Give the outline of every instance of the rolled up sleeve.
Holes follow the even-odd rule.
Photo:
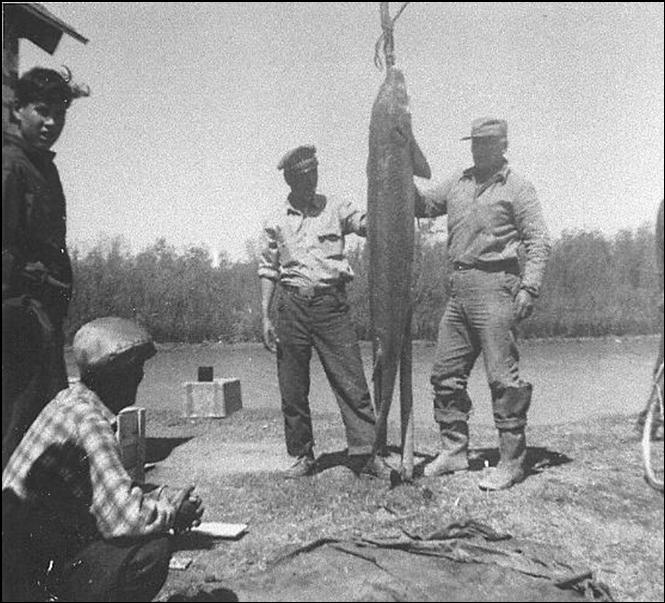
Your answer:
[[[367,221],[366,212],[353,205],[351,202],[345,202],[340,205],[340,222],[342,225],[342,232],[344,235],[354,233],[362,237],[367,237]]]
[[[454,180],[452,179],[444,183],[421,192],[414,184],[415,192],[415,217],[420,218],[435,218],[447,214],[447,199]]]
[[[536,296],[539,295],[545,269],[550,254],[551,246],[549,233],[543,217],[541,206],[537,198],[535,188],[527,182],[520,190],[515,200],[514,207],[517,228],[526,253],[526,262],[521,286]]]
[[[259,278],[265,278],[274,281],[278,281],[279,277],[279,270],[280,262],[278,241],[277,234],[277,226],[265,224],[263,229],[264,237],[264,243],[259,262],[258,273]]]

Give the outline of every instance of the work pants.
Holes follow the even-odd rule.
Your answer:
[[[468,378],[478,356],[482,353],[492,398],[494,420],[497,429],[514,429],[524,427],[531,394],[531,386],[519,379],[519,355],[516,338],[513,301],[520,287],[520,277],[517,273],[502,271],[486,271],[475,268],[453,270],[450,281],[451,295],[440,324],[436,354],[431,376],[434,396],[434,419],[440,423],[453,423],[457,421],[468,421],[472,406],[467,390]]]
[[[345,428],[349,455],[369,454],[372,450],[375,436],[375,416],[365,376],[357,338],[349,316],[349,308],[344,290],[338,290],[309,297],[281,289],[277,306],[277,333],[279,340],[277,355],[277,364],[282,410],[284,415],[286,444],[288,454],[297,457],[312,453],[314,439],[309,401],[310,383],[310,364],[312,348],[316,349],[339,406]]]

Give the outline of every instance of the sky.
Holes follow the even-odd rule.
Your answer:
[[[301,144],[316,144],[319,160],[319,191],[366,206],[366,165],[371,108],[385,73],[374,66],[374,45],[380,33],[379,2],[289,3],[44,2],[44,6],[90,40],[86,46],[65,35],[53,56],[22,40],[19,72],[36,65],[71,68],[76,81],[90,85],[92,96],[73,102],[63,136],[53,147],[68,201],[68,244],[83,251],[119,236],[130,251],[139,252],[162,238],[179,250],[195,244],[238,261],[245,258],[247,242],[259,240],[263,219],[289,192],[276,163],[286,151]],[[509,159],[513,168],[534,183],[553,237],[565,231],[594,230],[608,235],[652,223],[663,192],[664,132],[663,3],[508,3],[467,3],[409,2],[394,28],[396,62],[406,75],[415,135],[433,170],[432,185],[471,164],[470,143],[458,140],[469,133],[472,119],[492,114],[508,121]],[[445,231],[445,218],[440,218],[436,228]],[[392,2],[391,15],[403,4]]]

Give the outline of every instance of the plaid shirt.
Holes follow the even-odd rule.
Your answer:
[[[353,272],[344,252],[346,234],[354,233],[366,237],[366,215],[348,202],[340,202],[322,195],[315,195],[313,211],[305,214],[295,209],[288,201],[264,224],[265,244],[258,271],[259,277],[298,287],[311,287],[337,285],[353,280]]]
[[[416,195],[416,217],[431,218],[448,214],[448,250],[451,261],[470,265],[494,263],[518,259],[518,247],[523,243],[526,251],[526,263],[521,286],[538,296],[550,250],[549,235],[533,185],[518,175],[506,164],[487,182],[480,185],[476,182],[473,167],[458,173],[440,186]]]
[[[145,495],[140,487],[134,485],[121,462],[119,448],[114,432],[115,417],[94,393],[80,382],[62,391],[44,408],[12,455],[3,473],[2,490],[10,489],[32,509],[43,510],[63,527],[70,536],[75,535],[80,542],[94,539],[100,535],[105,538],[147,535],[169,531],[172,525],[167,525],[164,513],[158,513],[158,509],[168,509],[170,517],[175,517],[175,509],[160,489]]]

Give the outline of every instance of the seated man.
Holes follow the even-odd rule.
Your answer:
[[[134,403],[138,387],[143,377],[143,363],[157,352],[151,338],[144,329],[125,319],[106,317],[87,323],[76,333],[73,346],[82,381],[62,391],[43,409],[10,458],[2,476],[3,552],[3,601],[36,601],[54,597],[68,601],[151,601],[166,580],[171,552],[169,537],[171,530],[178,532],[199,524],[203,509],[192,487],[171,491],[164,486],[148,492],[132,481],[121,463],[119,448],[114,432],[115,414]]]

